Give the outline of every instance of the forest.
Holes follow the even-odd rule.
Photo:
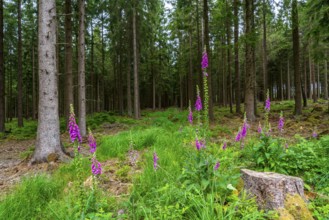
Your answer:
[[[322,220],[329,219],[329,107],[328,90],[329,32],[329,2],[325,0],[94,0],[0,0],[0,219],[226,219],[311,219]]]

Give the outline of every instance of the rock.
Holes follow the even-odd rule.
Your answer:
[[[244,187],[249,194],[256,197],[257,204],[261,209],[270,210],[277,209],[285,207],[285,200],[288,194],[292,195],[297,194],[301,196],[301,198],[305,200],[303,184],[303,180],[301,178],[289,176],[284,175],[270,172],[258,172],[246,169],[242,169],[241,172],[244,183]]]
[[[51,153],[47,156],[47,160],[48,164],[50,162],[55,162],[59,159],[59,155],[56,153]]]

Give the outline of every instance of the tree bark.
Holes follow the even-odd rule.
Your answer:
[[[290,78],[290,69],[289,60],[288,58],[287,67],[287,99],[290,100],[291,98],[291,93]]]
[[[18,123],[18,127],[23,127],[23,87],[22,64],[22,44],[21,25],[21,0],[18,0],[17,4],[18,16],[18,43],[17,47],[18,51],[18,58],[17,62],[18,67],[17,78],[18,79],[17,92],[18,96],[17,97],[17,111]]]
[[[292,27],[293,47],[294,67],[294,75],[295,95],[295,114],[298,115],[302,114],[302,102],[301,85],[300,74],[299,53],[299,36],[298,15],[297,0],[293,0],[292,3]]]
[[[324,99],[327,100],[328,100],[328,62],[326,59],[325,63],[325,67],[324,78]]]
[[[127,108],[128,116],[132,117],[132,109],[131,92],[131,54],[129,51],[128,55],[128,61],[127,78]],[[130,52],[130,49],[128,49],[129,50]]]
[[[65,74],[65,114],[67,122],[70,114],[70,104],[74,105],[74,94],[73,83],[72,62],[73,55],[72,48],[72,17],[71,0],[65,0],[65,15],[66,13],[65,22]]]
[[[86,103],[85,72],[85,4],[84,0],[79,0],[79,27],[78,50],[78,74],[79,94],[78,98],[79,112],[79,125],[81,136],[86,136]]]
[[[254,43],[252,39],[251,39],[254,33],[253,32],[252,22],[253,20],[253,7],[252,0],[245,0],[246,19],[245,24],[246,25],[245,30],[245,34],[248,39],[246,42],[246,54],[245,52],[246,59],[245,63],[246,63],[245,87],[245,109],[248,120],[253,121],[255,120],[254,98],[255,86],[255,74],[253,57]]]
[[[204,5],[203,11],[204,25],[204,39],[207,55],[208,53],[208,66],[207,70],[208,76],[208,92],[209,96],[208,101],[208,108],[209,106],[208,112],[209,116],[209,120],[211,123],[214,119],[213,107],[212,90],[212,83],[211,64],[211,53],[210,48],[209,35],[208,8],[208,1],[206,0],[203,1]]]
[[[0,132],[4,132],[5,130],[5,122],[6,118],[5,113],[5,81],[4,62],[4,52],[3,54],[4,47],[3,40],[4,36],[3,29],[3,0],[0,0]]]
[[[39,99],[38,122],[37,138],[35,150],[31,160],[31,163],[47,161],[47,156],[53,153],[63,156],[64,155],[61,148],[60,139],[59,117],[58,104],[57,72],[56,65],[56,7],[55,0],[39,0],[38,48],[39,76]]]
[[[136,23],[136,0],[134,1],[133,12],[133,39],[134,63],[134,115],[135,119],[139,119],[140,117],[140,104],[139,89],[138,62],[137,43],[137,30]]]
[[[262,46],[263,52],[262,50],[263,60],[262,64],[263,72],[263,92],[262,90],[263,96],[262,96],[264,103],[266,99],[267,88],[268,90],[267,71],[267,42],[266,19],[266,2],[267,1],[263,0],[263,19],[262,23],[263,27],[263,37]]]
[[[228,93],[229,97],[229,101],[230,113],[233,113],[233,97],[232,93],[233,89],[232,83],[231,64],[231,28],[230,19],[231,19],[229,15],[230,15],[231,8],[228,2],[228,0],[226,0],[226,9],[227,13],[226,20],[226,31],[227,39],[226,37],[227,43],[227,58],[228,70],[227,68],[228,73],[228,77],[229,83],[228,82],[229,89]]]
[[[238,13],[239,9],[239,0],[234,0],[234,55],[235,67],[236,87],[236,92],[235,96],[236,100],[236,113],[241,113],[241,87],[240,78],[239,59],[239,44],[238,40],[239,36],[239,17]]]

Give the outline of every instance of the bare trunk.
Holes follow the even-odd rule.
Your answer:
[[[134,115],[135,119],[139,119],[140,117],[140,103],[139,90],[138,63],[137,43],[137,39],[136,20],[136,1],[134,1],[135,4],[133,8],[133,39],[134,63]]]
[[[291,98],[291,93],[290,78],[290,69],[289,60],[288,58],[287,69],[287,99],[290,100]]]
[[[6,103],[5,102],[5,80],[4,63],[4,59],[3,48],[4,50],[3,39],[4,36],[3,31],[3,0],[0,0],[0,132],[4,132],[5,130],[5,121],[6,117],[5,110]]]
[[[232,84],[231,65],[231,29],[230,18],[229,13],[226,18],[226,23],[227,47],[227,58],[228,70],[228,81],[229,79],[228,85],[229,89],[228,91],[229,101],[230,113],[233,113],[233,108],[232,103],[233,105],[232,89],[233,91]],[[230,7],[228,3],[228,0],[226,0],[226,9],[228,14],[230,11]]]
[[[17,75],[18,79],[17,92],[18,96],[17,97],[17,107],[18,113],[17,111],[18,123],[18,127],[22,127],[23,125],[23,84],[22,79],[23,81],[22,70],[22,45],[21,26],[21,0],[18,0],[17,6],[18,14],[18,65],[18,70]]]
[[[255,77],[254,64],[253,57],[254,43],[251,42],[251,40],[247,40],[249,41],[246,41],[246,52],[245,57],[246,55],[246,62],[245,60],[246,65],[245,84],[245,109],[248,120],[253,121],[255,120],[254,98],[255,86]],[[245,34],[247,38],[251,37],[253,33],[252,20],[253,22],[253,7],[252,0],[245,0],[246,20]]]
[[[324,78],[324,99],[326,99],[327,101],[328,97],[328,62],[326,59],[325,63],[325,67]]]
[[[240,108],[241,100],[241,87],[240,78],[239,59],[239,45],[238,41],[239,33],[239,15],[238,17],[239,5],[238,7],[239,0],[234,0],[234,51],[235,67],[236,87],[236,95],[235,93],[236,101],[236,113],[241,113],[241,106]]]
[[[263,51],[263,60],[262,64],[263,70],[263,87],[262,96],[264,103],[266,99],[267,88],[268,90],[267,75],[267,46],[266,39],[267,41],[266,24],[266,4],[265,0],[263,0],[263,35],[263,39],[262,43],[263,43],[262,47]]]
[[[38,122],[38,127],[36,145],[34,153],[30,163],[47,161],[47,156],[53,153],[63,156],[60,141],[59,115],[58,108],[58,95],[57,80],[56,57],[56,7],[55,0],[39,0],[39,8],[38,47],[39,75],[39,99]]]
[[[86,103],[85,72],[85,4],[84,0],[79,0],[79,27],[78,48],[78,77],[79,93],[78,98],[79,112],[78,117],[79,115],[79,125],[81,136],[86,136]]]
[[[295,94],[295,114],[298,115],[302,114],[302,100],[301,87],[300,74],[299,53],[299,34],[298,19],[298,15],[297,0],[293,0],[292,5],[292,27],[293,47],[294,67],[294,74]]]
[[[283,78],[282,69],[282,65],[280,62],[280,100],[283,100]]]
[[[132,109],[131,92],[131,59],[130,52],[128,54],[128,61],[127,78],[127,108],[128,116],[132,117]],[[128,50],[130,51],[130,49]]]
[[[192,31],[190,31],[189,36],[189,66],[188,83],[188,100],[192,102],[190,103],[194,103],[193,88],[193,69],[192,52]]]
[[[65,22],[65,74],[65,112],[66,120],[68,120],[70,112],[70,104],[74,105],[74,94],[73,83],[72,62],[73,55],[72,48],[72,17],[71,0],[65,0],[65,15],[66,13]]]
[[[320,98],[320,67],[318,62],[317,64],[317,80],[316,84],[317,92],[317,98]]]

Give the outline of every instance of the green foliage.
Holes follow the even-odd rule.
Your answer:
[[[6,123],[6,129],[11,131],[11,132],[8,136],[9,139],[22,140],[30,139],[35,137],[37,132],[37,121],[29,120],[24,120],[24,127],[19,128],[17,125],[17,120],[14,120],[9,123]]]
[[[135,129],[128,131],[122,132],[114,136],[105,136],[101,138],[98,145],[97,156],[100,160],[104,160],[108,158],[115,157],[122,155],[128,152],[130,148],[130,140],[133,140],[133,147],[137,150],[141,150],[145,148],[150,147],[155,144],[158,140],[158,136],[168,134],[164,129],[160,128],[153,127],[148,129]]]
[[[96,113],[92,115],[88,115],[87,120],[87,122],[86,122],[89,128],[93,130],[103,124],[106,123],[112,124],[112,123],[116,122],[116,118],[109,113],[105,112],[99,112],[101,113]]]
[[[40,216],[44,211],[50,201],[60,197],[63,186],[62,182],[60,180],[56,180],[50,177],[43,175],[39,175],[34,177],[29,178],[25,178],[15,189],[12,193],[5,197],[3,201],[0,204],[0,219],[11,219],[15,220],[20,219],[35,219],[35,217]]]
[[[283,156],[284,158],[284,147],[282,144],[282,140],[273,138],[269,135],[265,134],[261,134],[260,141],[259,143],[255,144],[252,148],[253,160],[257,167],[265,171],[285,172],[281,169],[281,168],[280,161],[281,163]]]

